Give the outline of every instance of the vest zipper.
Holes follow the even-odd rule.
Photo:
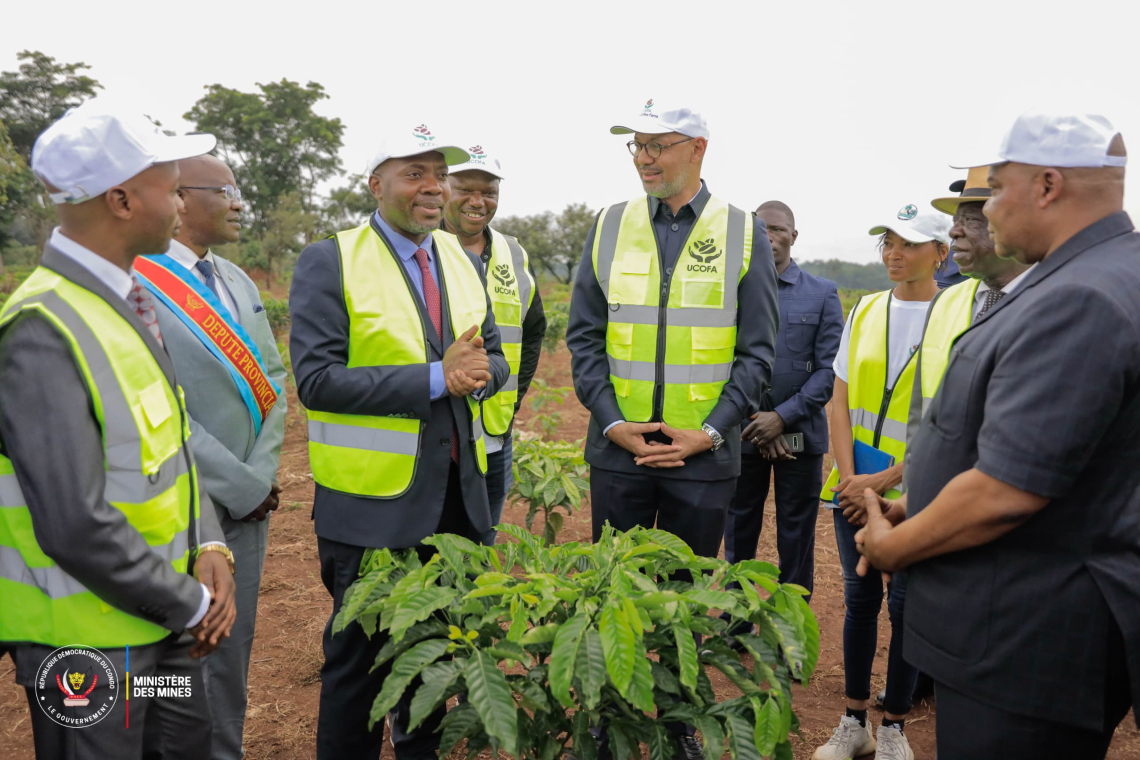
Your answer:
[[[873,441],[873,447],[877,449],[879,448],[881,433],[889,406],[893,395],[893,388],[884,388],[884,394],[874,432]]]
[[[662,273],[662,284],[659,308],[659,314],[655,371],[655,378],[653,412],[652,421],[663,421],[664,372],[665,362],[667,323],[667,307],[671,282],[671,275],[665,276],[664,267]]]

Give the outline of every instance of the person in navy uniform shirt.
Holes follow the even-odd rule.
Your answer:
[[[775,475],[775,491],[780,581],[798,584],[811,591],[813,587],[815,531],[822,483],[823,456],[828,450],[828,427],[824,408],[831,397],[834,379],[832,364],[840,343],[845,320],[835,284],[801,270],[791,258],[791,249],[798,235],[792,210],[781,201],[767,201],[754,213],[766,223],[777,271],[780,320],[772,387],[761,389],[761,410],[749,421],[742,434],[741,471],[725,525],[725,558],[731,562],[755,558],[762,527],[763,512],[773,471]],[[803,433],[804,450],[793,455],[785,446],[782,434]]]

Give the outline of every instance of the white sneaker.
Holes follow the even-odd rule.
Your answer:
[[[870,754],[876,751],[876,742],[868,728],[861,725],[857,719],[849,716],[844,716],[826,744],[818,748],[813,755],[813,760],[851,760],[856,757]],[[913,754],[911,754],[909,760],[913,760]]]
[[[908,741],[903,732],[895,727],[879,726],[877,734],[878,748],[875,760],[914,760],[915,756],[909,745]]]

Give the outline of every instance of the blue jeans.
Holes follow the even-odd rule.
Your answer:
[[[839,509],[833,509],[833,517],[838,549],[843,573],[846,610],[843,634],[845,680],[845,692],[848,699],[865,700],[870,698],[870,683],[872,667],[877,646],[878,622],[884,594],[882,576],[874,570],[862,578],[855,572],[860,558],[854,539],[859,527],[851,524]],[[894,573],[887,589],[887,603],[892,632],[888,658],[886,692],[883,709],[890,714],[904,715],[910,712],[918,671],[903,660],[904,610],[906,590],[906,574]]]
[[[513,452],[513,438],[509,436],[505,440],[502,450],[487,455],[488,469],[486,475],[486,485],[488,496],[492,526],[500,524],[506,496],[513,484],[512,456]],[[497,537],[497,532],[493,527],[482,537],[482,543],[489,546],[494,545]]]

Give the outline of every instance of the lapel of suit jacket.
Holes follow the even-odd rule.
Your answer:
[[[219,257],[215,253],[216,270],[221,272],[227,289],[239,313],[234,316],[235,320],[243,326],[248,328],[252,324],[253,306],[247,296],[244,288],[239,287],[233,271],[234,265],[227,260]]]
[[[984,323],[1023,293],[1040,283],[1070,263],[1080,254],[1114,237],[1131,232],[1134,228],[1127,212],[1120,211],[1104,218],[1086,227],[1061,245],[1050,255],[1038,263],[1036,267],[1016,289],[1002,298],[985,314],[973,323],[963,334]]]
[[[177,388],[173,364],[167,353],[127,301],[112,291],[91,272],[47,243],[41,262],[43,266],[97,295],[109,304],[138,333],[158,364],[171,387]]]
[[[373,214],[370,218],[370,225],[373,230],[380,238],[389,254],[396,263],[417,306],[425,333],[430,343],[442,358],[444,352],[444,348],[428,312],[424,300],[419,294],[411,280],[403,263],[378,225]],[[442,276],[443,267],[439,259],[438,251],[436,251],[437,263],[437,270],[441,275],[441,282],[437,283],[441,298],[441,315],[446,325],[446,298]]]

